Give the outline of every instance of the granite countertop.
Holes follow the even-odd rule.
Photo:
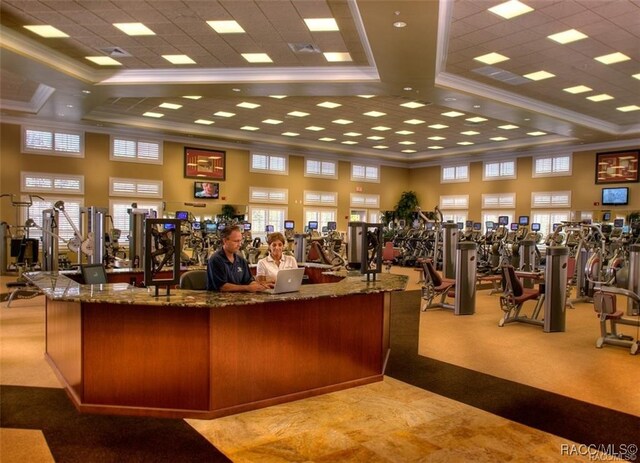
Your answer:
[[[302,285],[300,292],[275,295],[264,293],[225,293],[189,290],[171,289],[170,296],[165,296],[166,288],[160,288],[160,296],[155,297],[155,288],[140,288],[124,283],[116,283],[97,285],[81,285],[59,272],[33,272],[23,274],[50,299],[64,301],[121,304],[180,306],[189,307],[221,307],[237,305],[257,304],[274,301],[303,300],[327,297],[338,297],[353,294],[362,294],[404,290],[408,281],[408,276],[389,274],[376,274],[377,281],[366,281],[364,275],[348,276],[339,282],[322,284]]]

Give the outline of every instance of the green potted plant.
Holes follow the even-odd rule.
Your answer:
[[[407,224],[411,222],[414,216],[414,214],[419,203],[416,193],[413,191],[406,191],[401,194],[401,196],[399,200],[395,207],[395,217],[398,219],[404,219]]]
[[[234,206],[229,204],[226,204],[222,206],[221,210],[221,214],[223,218],[230,219],[235,215],[235,210]]]

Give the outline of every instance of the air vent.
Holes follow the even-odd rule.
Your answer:
[[[496,67],[490,66],[485,66],[483,67],[474,69],[473,72],[477,73],[486,77],[503,82],[510,85],[520,85],[525,83],[532,82],[526,78],[508,71]]]
[[[118,47],[109,47],[105,48],[101,48],[100,50],[105,54],[109,56],[114,58],[131,57],[132,55],[124,50]]]
[[[288,45],[293,52],[302,54],[313,53],[320,53],[321,51],[316,45],[308,43],[289,43]]]

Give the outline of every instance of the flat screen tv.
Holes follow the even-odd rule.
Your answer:
[[[473,222],[472,220],[469,220],[465,221],[465,227],[467,228],[471,228],[473,226]]]
[[[317,230],[318,228],[318,222],[316,221],[310,221],[309,220],[308,225],[309,230]]]
[[[457,222],[456,225],[458,230],[460,230],[464,229],[464,222]]]
[[[513,231],[517,231],[519,227],[519,224],[514,222],[510,224],[510,229]]]
[[[494,227],[494,222],[492,221],[486,221],[485,224],[486,229],[488,230],[492,230]]]
[[[268,233],[273,233],[274,231],[274,225],[266,225],[266,227],[265,232]]]
[[[287,230],[294,230],[295,226],[295,222],[291,220],[285,220],[284,225],[284,229]]]
[[[252,224],[250,223],[244,223],[243,225],[243,229],[246,231],[250,231],[252,227]]]
[[[478,231],[480,231],[482,226],[482,224],[478,222],[474,222],[473,225],[473,230]]]
[[[603,212],[602,220],[603,222],[607,222],[611,220],[611,213],[609,212],[605,212],[604,214]]]
[[[603,206],[622,205],[628,205],[629,195],[629,187],[616,187],[614,188],[602,188],[602,199],[601,203]]]
[[[531,230],[535,232],[540,231],[541,229],[541,224],[539,223],[532,223],[531,226]]]
[[[192,222],[191,226],[192,230],[201,230],[202,226],[201,227],[201,222]]]
[[[175,214],[175,218],[181,220],[188,220],[188,215],[189,215],[188,211],[177,211]]]
[[[327,222],[327,229],[331,231],[333,231],[337,229],[337,223],[334,221],[331,221]]]
[[[198,181],[194,183],[194,198],[201,199],[219,199],[219,183],[209,182],[204,182]]]
[[[499,216],[498,219],[498,223],[499,225],[503,225],[505,226],[509,224],[509,217],[507,216]]]
[[[622,228],[624,224],[624,219],[614,219],[614,228]]]
[[[529,223],[529,216],[519,216],[519,220],[518,221],[519,225],[523,226],[527,226]]]
[[[206,223],[205,224],[205,232],[208,233],[215,233],[218,229],[218,228],[216,223],[208,222]]]

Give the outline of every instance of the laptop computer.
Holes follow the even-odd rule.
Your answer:
[[[271,294],[279,294],[299,291],[303,279],[305,268],[296,268],[294,269],[283,269],[278,272],[274,288],[268,291]]]

